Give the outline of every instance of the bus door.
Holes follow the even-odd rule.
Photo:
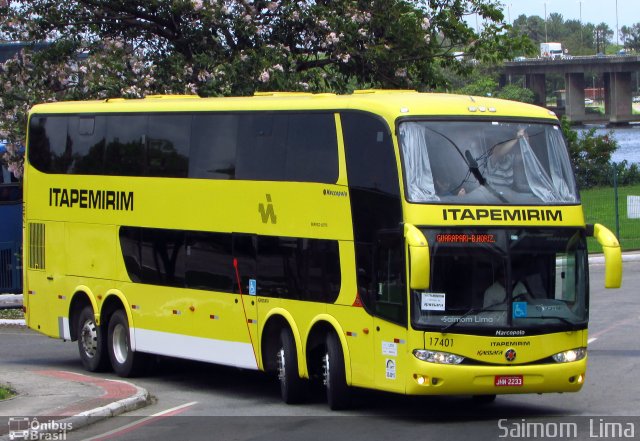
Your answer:
[[[237,300],[242,311],[247,328],[250,341],[254,348],[254,353],[259,346],[258,341],[258,328],[257,299],[258,290],[257,283],[257,237],[253,235],[241,234],[233,233],[233,263],[235,275],[235,287],[234,292],[238,294]]]
[[[374,339],[374,370],[375,384],[385,390],[403,392],[405,388],[403,372],[407,369],[406,363],[407,341],[407,306],[405,258],[403,235],[398,231],[378,233],[374,253],[374,273],[375,277],[374,296],[374,321],[373,325]]]

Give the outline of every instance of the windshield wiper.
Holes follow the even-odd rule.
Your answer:
[[[482,174],[479,169],[478,163],[469,150],[465,150],[464,156],[468,166],[469,170],[478,181],[481,185],[485,186],[486,180]]]

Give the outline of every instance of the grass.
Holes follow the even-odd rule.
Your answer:
[[[14,391],[7,387],[2,385],[0,385],[0,401],[3,400],[7,399],[15,395]]]
[[[585,217],[585,221],[590,224],[597,223],[602,224],[616,234],[616,215],[614,191],[613,187],[604,187],[585,190],[580,191],[584,209]],[[629,219],[627,214],[627,195],[633,195],[640,196],[640,184],[618,188],[618,215],[619,233],[618,238],[624,251],[635,250],[640,249],[640,219]],[[600,252],[602,247],[593,239],[588,239],[589,252]]]
[[[22,310],[23,309],[2,309],[4,310],[0,310],[0,319],[24,319],[24,314]]]

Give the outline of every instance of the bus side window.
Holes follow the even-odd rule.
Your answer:
[[[385,233],[379,234],[375,254],[375,273],[376,277],[375,310],[377,316],[401,324],[406,324],[405,302],[406,296],[406,286],[404,248],[404,244],[400,233]]]

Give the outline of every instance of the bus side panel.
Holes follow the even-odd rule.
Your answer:
[[[240,295],[227,293],[130,283],[123,283],[120,288],[129,301],[132,309],[133,322],[132,326],[137,350],[144,352],[255,369],[256,363],[249,335],[248,326],[255,326],[246,322]]]
[[[65,224],[60,222],[32,222],[28,223],[27,238],[28,242],[25,248],[26,286],[24,300],[27,310],[27,318],[29,327],[52,337],[62,337],[60,317],[68,317],[67,297],[71,293],[65,292],[65,255],[64,250]]]
[[[113,279],[115,275],[115,265],[117,228],[112,225],[69,223],[66,228],[66,243],[67,275],[87,276],[100,279]]]

